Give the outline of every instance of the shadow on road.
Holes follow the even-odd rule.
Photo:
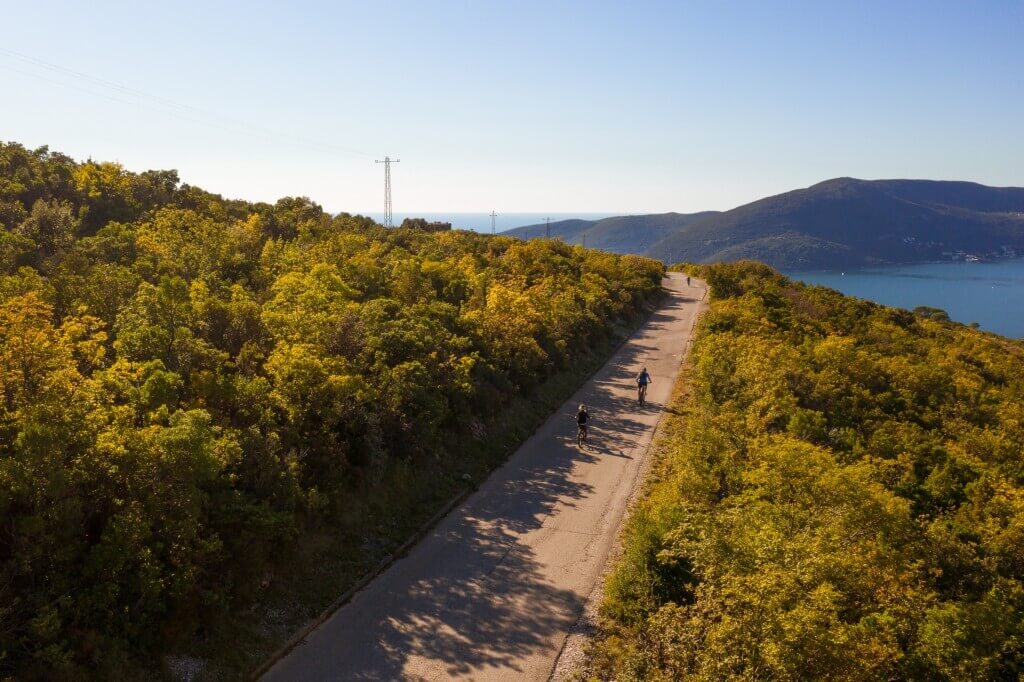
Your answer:
[[[531,549],[517,540],[524,534],[541,527],[556,505],[573,505],[587,498],[591,486],[571,481],[570,473],[576,461],[593,457],[559,442],[550,458],[527,467],[495,473],[503,478],[499,487],[477,503],[453,528],[442,529],[453,567],[414,582],[376,631],[367,648],[347,660],[336,678],[355,680],[409,679],[409,671],[403,670],[408,659],[419,657],[444,662],[448,676],[463,675],[491,666],[520,671],[516,662],[549,645],[551,632],[567,630],[575,621],[582,604],[580,597],[571,591],[556,588],[542,575]],[[461,575],[474,576],[468,580],[452,579]]]

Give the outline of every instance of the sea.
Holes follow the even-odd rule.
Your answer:
[[[393,212],[393,224],[397,226],[406,218],[423,218],[429,221],[451,222],[454,229],[465,229],[481,232],[491,232],[491,217],[489,213],[451,212],[447,213],[425,212],[411,212],[405,213]],[[503,213],[497,212],[494,222],[495,231],[499,232],[526,225],[543,224],[546,218],[550,218],[551,222],[570,219],[598,220],[602,218],[623,215],[622,213],[589,213],[585,212],[575,213]],[[365,215],[383,223],[384,213],[369,213]]]
[[[923,305],[944,309],[952,319],[966,324],[977,322],[982,329],[1013,338],[1024,338],[1024,258],[989,262],[947,262],[855,270],[785,272],[787,276],[809,283],[826,286],[846,294],[893,306],[909,309]]]

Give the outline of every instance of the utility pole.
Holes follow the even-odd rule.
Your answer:
[[[583,233],[582,238],[582,248],[586,249],[586,233]]]
[[[550,218],[548,217],[549,218],[545,218],[545,225],[546,223],[545,232],[545,238],[550,238]]]
[[[392,198],[391,185],[390,164],[400,162],[400,159],[391,159],[386,155],[384,160],[375,160],[375,163],[383,163],[385,167],[385,210],[384,227],[393,227],[392,218]]]
[[[495,233],[495,223],[496,213],[492,208],[492,212],[490,213],[491,221],[491,225],[492,229],[491,234],[494,235]]]

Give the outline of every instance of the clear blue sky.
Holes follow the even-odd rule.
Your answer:
[[[991,184],[1024,186],[1024,2],[1000,2],[421,2],[17,2],[4,0],[0,69],[0,139],[123,163],[131,169],[178,168],[183,180],[232,197],[271,200],[283,195],[308,195],[331,210],[380,211],[383,172],[372,161],[386,154],[403,158],[394,170],[395,210],[652,212],[720,209],[836,176],[965,179]]]

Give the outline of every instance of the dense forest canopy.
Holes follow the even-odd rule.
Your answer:
[[[647,259],[588,251],[550,240],[529,242],[448,230],[448,226],[411,221],[405,229],[386,230],[364,217],[328,214],[306,198],[286,198],[272,204],[230,200],[182,183],[174,171],[129,172],[115,163],[79,162],[49,150],[2,144],[0,159],[0,675],[77,677],[115,666],[117,660],[160,652],[165,637],[251,596],[249,588],[304,526],[345,510],[348,492],[398,460],[426,468],[446,435],[498,414],[510,396],[527,393],[639,310],[646,297],[659,290],[662,265]]]
[[[607,619],[596,671],[601,677],[628,680],[816,679],[1017,680],[1024,664],[1024,344],[950,323],[924,309],[920,314],[888,308],[788,280],[762,265],[748,262],[699,268],[711,287],[714,302],[702,323],[693,351],[688,390],[678,400],[651,487],[629,523],[623,557],[611,576],[603,609]]]

